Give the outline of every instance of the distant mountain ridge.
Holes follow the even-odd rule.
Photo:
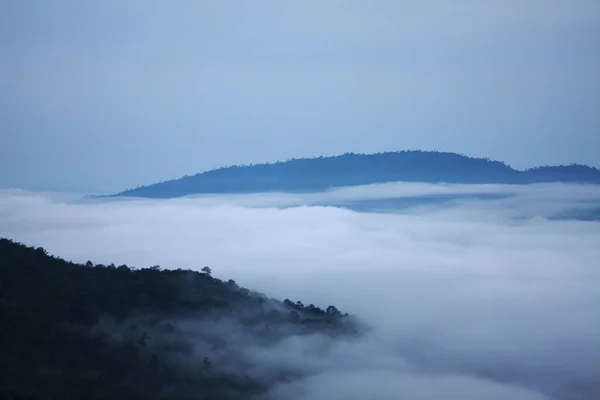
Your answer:
[[[219,168],[193,175],[127,190],[111,196],[126,196],[156,198],[170,198],[196,194],[241,193],[280,191],[296,192],[301,191],[319,191],[336,187],[400,181],[411,182],[480,184],[485,183],[524,184],[546,182],[575,182],[600,184],[600,169],[578,164],[555,166],[543,166],[525,170],[516,170],[504,163],[486,158],[476,158],[454,153],[415,150],[369,154],[348,153],[337,156],[294,159],[272,163],[237,165]]]

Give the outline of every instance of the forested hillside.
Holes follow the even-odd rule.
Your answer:
[[[244,352],[246,345],[268,347],[294,335],[306,335],[317,332],[336,337],[352,337],[358,334],[356,321],[333,306],[324,309],[288,300],[282,302],[238,286],[234,280],[223,281],[211,276],[210,268],[206,267],[200,272],[185,270],[162,270],[158,266],[140,269],[113,265],[75,264],[50,255],[42,248],[27,247],[7,239],[0,240],[0,399],[244,399],[264,393],[273,384],[300,376],[302,371],[289,370],[263,371]]]
[[[197,174],[124,191],[116,196],[131,196],[155,198],[167,198],[204,193],[243,193],[273,191],[318,191],[335,187],[399,181],[413,182],[488,183],[523,184],[541,182],[575,182],[600,183],[600,169],[580,165],[558,166],[545,166],[522,171],[516,170],[501,162],[482,158],[473,158],[453,153],[416,151],[402,151],[373,154],[355,154],[351,153],[332,157],[293,159],[282,162],[224,167]]]

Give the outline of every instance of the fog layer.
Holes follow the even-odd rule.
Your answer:
[[[17,191],[0,191],[0,236],[46,248],[49,252],[77,262],[118,263],[140,266],[160,264],[164,268],[200,269],[208,264],[216,277],[236,279],[240,284],[278,298],[305,299],[316,304],[333,304],[361,318],[373,329],[359,342],[338,342],[324,337],[292,338],[269,348],[247,346],[244,350],[260,370],[284,366],[305,370],[310,377],[273,388],[272,397],[290,399],[544,399],[594,399],[600,394],[600,224],[596,222],[553,218],[575,207],[594,208],[600,198],[599,187],[570,185],[490,186],[387,184],[308,195],[275,194],[239,196],[220,196],[167,200],[85,201]],[[415,204],[393,213],[362,213],[327,205],[354,201],[426,195],[438,193],[461,195],[471,193],[503,195],[495,198],[458,198],[450,203]]]

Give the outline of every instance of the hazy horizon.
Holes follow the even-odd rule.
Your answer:
[[[3,187],[0,183],[0,190],[5,190],[10,189],[45,193],[43,192],[70,193],[74,195],[105,195],[117,193],[124,190],[146,185],[150,185],[161,182],[156,180],[145,184],[138,184],[127,187],[116,188],[111,190],[107,189],[103,190],[99,189],[86,191],[80,187],[71,187],[67,188],[44,185],[34,188],[30,188],[25,186]],[[165,179],[164,181],[176,180],[185,176],[190,176],[196,174],[200,174],[210,170],[204,170],[188,174]],[[278,162],[282,162],[287,160],[270,160],[256,163],[257,164],[272,164]],[[324,155],[308,157],[302,157],[307,159],[322,157],[335,157],[343,154],[337,154],[333,155]],[[527,169],[521,169],[515,168],[502,160],[490,160],[502,162],[516,170],[523,171]],[[231,164],[218,167],[219,168],[224,168],[232,166],[238,166],[243,164]],[[531,168],[539,167],[554,166],[562,166],[560,165],[536,165]],[[376,154],[385,153],[385,151],[374,153],[361,153],[357,152],[353,154]],[[411,151],[417,150],[420,151],[429,152],[428,150],[412,149]],[[453,153],[469,157],[469,155],[458,153]],[[585,165],[594,168],[598,168],[592,165]],[[571,164],[584,165],[586,164],[571,163]],[[487,158],[485,157],[472,157],[475,158]],[[335,187],[342,187],[344,186],[339,186],[335,185]]]
[[[471,1],[446,2],[326,0],[287,3],[271,0],[226,2],[216,1],[180,1],[175,4],[158,0],[81,2],[59,1],[2,1],[0,9],[0,186],[39,190],[114,191],[187,175],[221,166],[346,153],[414,149],[447,151],[500,160],[518,169],[542,165],[579,163],[599,167],[600,129],[600,54],[596,40],[600,35],[600,2],[592,0]]]

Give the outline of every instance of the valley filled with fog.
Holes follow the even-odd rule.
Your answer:
[[[334,304],[369,325],[369,331],[357,341],[345,341],[318,334],[291,338],[268,348],[249,346],[243,350],[260,371],[288,367],[306,372],[304,378],[274,386],[266,397],[290,400],[428,399],[495,400],[600,399],[600,186],[567,184],[505,185],[452,185],[405,183],[389,183],[302,194],[278,193],[200,196],[163,200],[129,199],[96,199],[61,193],[35,193],[16,190],[0,190],[0,235],[32,246],[42,246],[51,253],[78,263],[125,263],[131,266],[159,265],[164,269],[194,269],[210,266],[215,277],[235,279],[239,284],[278,298],[309,299],[317,304]],[[222,331],[225,340],[235,334]]]

